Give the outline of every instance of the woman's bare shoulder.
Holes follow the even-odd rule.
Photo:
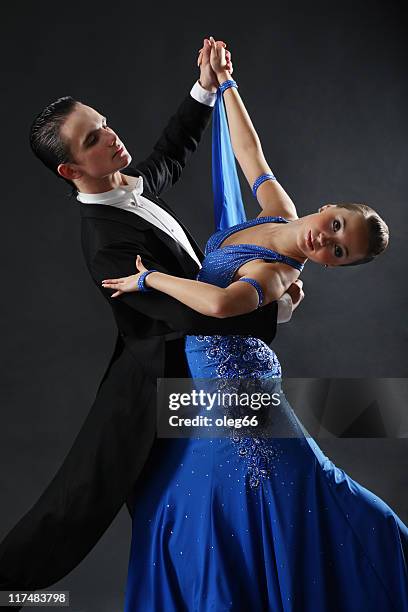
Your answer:
[[[293,220],[298,218],[296,207],[293,201],[277,180],[268,180],[261,184],[257,191],[257,198],[262,210],[261,214],[258,216],[281,216],[289,220]]]

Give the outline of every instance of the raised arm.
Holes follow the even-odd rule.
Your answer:
[[[189,157],[195,152],[211,116],[212,107],[198,102],[189,94],[183,101],[176,112],[170,119],[161,136],[154,146],[152,153],[144,160],[127,168],[125,173],[136,176],[142,176],[146,187],[152,194],[159,195],[174,184],[180,177]]]
[[[264,174],[273,174],[264,156],[260,140],[242,100],[236,88],[231,87],[225,91],[223,95],[226,109],[232,145],[235,156],[251,188],[258,177]],[[289,219],[297,219],[296,207],[289,196],[277,180],[268,180],[261,184],[257,191],[257,198],[260,205],[263,210],[260,216],[269,215],[279,215]],[[220,84],[230,79],[225,58],[225,49],[211,38],[211,64]]]
[[[154,146],[151,154],[144,160],[127,168],[126,173],[135,176],[142,176],[146,188],[152,193],[158,195],[173,185],[179,178],[189,158],[196,150],[209,121],[215,102],[218,83],[216,76],[210,65],[210,43],[205,41],[199,55],[199,61],[200,75],[199,80],[193,87],[190,93],[183,101],[164,129],[160,137]],[[230,53],[225,50],[226,64],[231,71],[232,66]],[[225,48],[225,43],[219,41],[217,42]]]

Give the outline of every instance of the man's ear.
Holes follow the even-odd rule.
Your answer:
[[[334,204],[326,204],[322,206],[318,209],[318,212],[322,212],[326,209],[334,206]]]
[[[82,174],[78,169],[75,164],[69,163],[58,164],[57,170],[58,174],[64,178],[71,181],[77,179],[81,178]]]

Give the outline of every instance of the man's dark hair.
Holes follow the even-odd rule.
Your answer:
[[[51,103],[42,110],[35,118],[31,126],[30,133],[30,145],[33,152],[57,177],[62,178],[58,173],[57,169],[60,163],[74,162],[69,147],[62,139],[60,133],[62,125],[68,116],[74,109],[78,101],[70,96],[64,96]],[[73,183],[67,179],[63,179],[72,187],[76,188]]]

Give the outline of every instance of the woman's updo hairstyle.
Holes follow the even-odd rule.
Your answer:
[[[345,264],[340,264],[343,266],[353,266],[367,263],[373,260],[387,248],[389,241],[389,229],[387,225],[377,212],[367,205],[358,203],[339,203],[334,206],[346,209],[359,214],[363,215],[366,221],[368,233],[368,251],[366,257],[351,263]]]

